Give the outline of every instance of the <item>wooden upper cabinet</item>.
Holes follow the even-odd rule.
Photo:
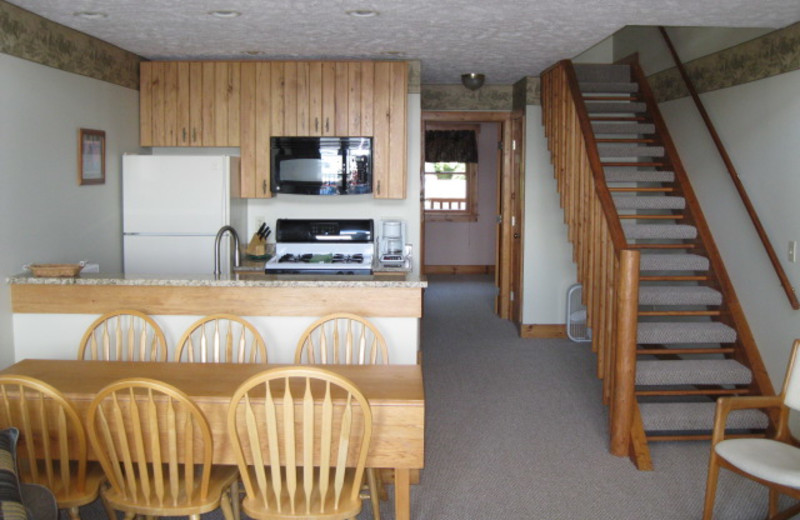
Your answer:
[[[252,61],[248,62],[143,62],[141,68],[140,116],[141,118],[141,146],[239,146],[241,150],[241,175],[242,197],[270,197],[270,138],[274,136],[358,136],[373,137],[374,198],[398,199],[406,197],[407,113],[407,66],[406,62],[338,61]]]
[[[235,62],[142,62],[140,72],[140,145],[145,146],[239,146],[240,119],[240,64]]]
[[[407,64],[403,62],[376,62],[374,66],[373,117],[373,193],[375,198],[401,199],[406,197],[407,158],[407,87],[408,73]]]

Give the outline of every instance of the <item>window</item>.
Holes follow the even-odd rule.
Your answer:
[[[449,162],[425,162],[424,189],[425,196],[424,207],[426,220],[471,221],[477,221],[476,175],[477,163]]]

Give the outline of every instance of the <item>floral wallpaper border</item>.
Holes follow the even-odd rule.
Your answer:
[[[70,28],[48,20],[4,1],[0,0],[0,52],[55,68],[138,90],[139,86],[139,64],[144,58]]]
[[[487,85],[475,91],[470,91],[460,84],[436,85],[423,85],[421,87],[421,98],[422,110],[461,110],[466,111],[479,110],[503,111],[512,109],[513,94],[511,85]]]
[[[800,22],[722,51],[692,61],[685,64],[688,73],[699,94],[754,81],[800,69]],[[677,69],[673,68],[651,75],[648,79],[659,103],[688,96],[688,91]]]

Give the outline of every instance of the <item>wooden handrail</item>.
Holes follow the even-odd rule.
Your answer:
[[[641,252],[627,242],[611,193],[605,180],[604,166],[599,155],[591,123],[572,62],[563,59],[542,74],[542,103],[543,121],[553,164],[569,239],[573,246],[573,259],[577,266],[577,279],[583,286],[583,296],[587,311],[587,322],[592,331],[592,349],[597,357],[597,376],[603,380],[603,401],[610,406],[611,452],[624,457],[632,450],[632,427],[637,411],[634,389],[635,385],[639,266]]]
[[[721,140],[699,96],[664,27],[659,25],[660,31],[692,98],[707,128],[737,191],[753,224],[793,309],[800,310],[800,303],[790,282],[778,259],[765,230],[762,225],[757,213]]]

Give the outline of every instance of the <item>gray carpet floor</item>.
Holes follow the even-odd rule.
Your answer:
[[[608,454],[607,409],[601,402],[601,382],[595,377],[595,358],[587,344],[576,344],[566,340],[521,339],[514,325],[493,315],[495,290],[490,276],[429,276],[422,327],[423,366],[426,396],[426,458],[419,485],[412,486],[411,511],[414,520],[560,520],[591,519],[684,520],[701,518],[709,447],[705,442],[654,444],[651,449],[655,471],[638,472],[628,459]],[[720,480],[715,519],[720,520],[754,520],[766,517],[766,489],[723,470]],[[99,503],[81,509],[84,520],[105,518]],[[392,500],[380,504],[383,519],[394,519]],[[368,501],[358,520],[372,519]],[[222,517],[217,511],[204,516],[204,520],[216,520]]]

